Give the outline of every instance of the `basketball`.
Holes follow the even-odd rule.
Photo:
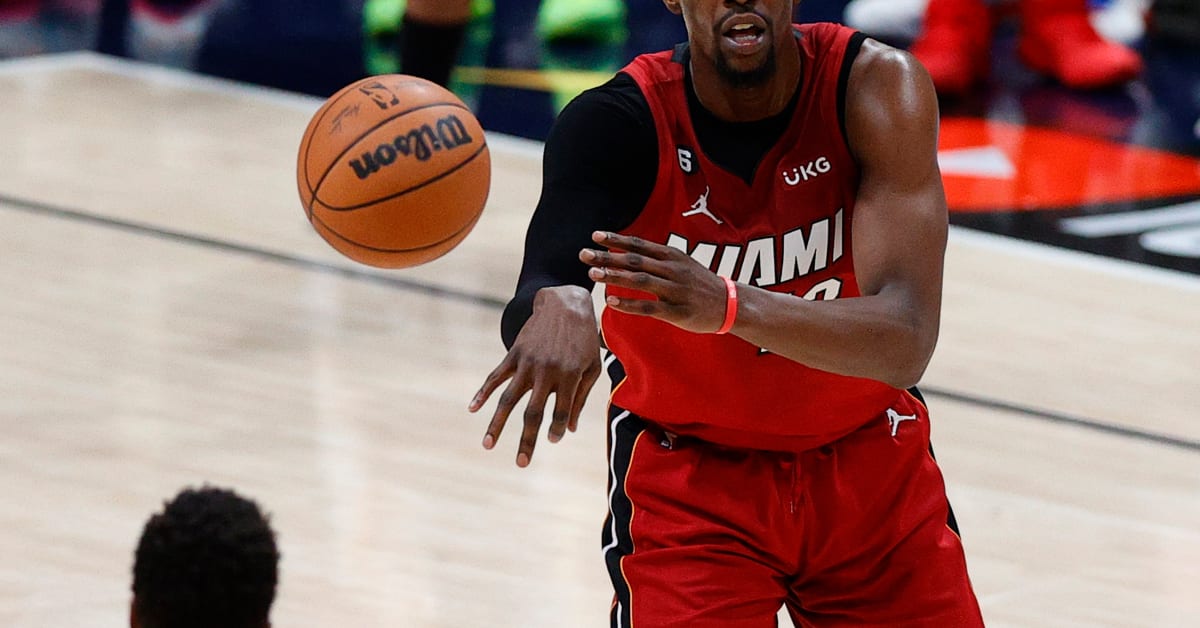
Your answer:
[[[299,149],[297,171],[299,193],[308,218],[315,231],[338,252],[355,261],[380,268],[406,268],[429,262],[449,252],[465,239],[479,219],[489,193],[491,170],[490,156],[482,128],[473,114],[456,95],[435,83],[408,75],[381,75],[362,79],[339,90],[314,114],[303,135]]]

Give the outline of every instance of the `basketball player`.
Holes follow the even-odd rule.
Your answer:
[[[269,613],[275,594],[279,556],[273,531],[255,503],[225,489],[206,487],[199,489],[185,489],[148,520],[137,547],[133,575],[133,598],[130,624],[134,628],[262,628],[270,625]]]
[[[610,510],[603,533],[603,552],[615,590],[613,627],[770,628],[784,605],[798,626],[970,627],[983,625],[938,468],[930,453],[928,412],[915,388],[933,351],[938,331],[947,211],[936,159],[937,105],[928,73],[909,55],[832,24],[792,25],[793,0],[663,0],[686,23],[688,42],[671,51],[639,57],[607,83],[580,96],[558,118],[545,147],[543,191],[528,232],[519,285],[501,320],[508,355],[485,381],[468,408],[476,412],[499,385],[508,380],[484,437],[483,446],[492,449],[521,398],[528,393],[516,462],[528,466],[550,396],[554,396],[548,439],[555,443],[576,426],[581,408],[602,367],[589,287],[604,283],[603,341],[613,358],[609,432]]]

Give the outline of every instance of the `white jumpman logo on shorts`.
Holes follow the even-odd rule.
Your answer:
[[[709,195],[710,188],[706,185],[706,191],[691,205],[692,209],[683,213],[682,216],[687,217],[698,214],[702,214],[707,216],[719,225],[723,222],[710,212],[707,207],[707,199]]]
[[[901,415],[889,407],[886,412],[891,430],[891,434],[894,438],[897,434],[898,427],[900,422],[908,420],[916,420],[916,415]]]

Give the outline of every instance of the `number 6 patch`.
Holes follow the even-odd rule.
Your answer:
[[[677,146],[677,156],[679,165],[682,171],[686,174],[692,174],[696,171],[695,160],[695,155],[694,150],[689,147],[681,146]]]

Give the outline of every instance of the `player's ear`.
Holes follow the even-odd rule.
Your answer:
[[[677,15],[681,15],[680,0],[663,0],[664,4],[668,10]]]

